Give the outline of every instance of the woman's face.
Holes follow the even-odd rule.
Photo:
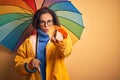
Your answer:
[[[45,13],[41,15],[40,18],[39,28],[44,32],[47,33],[53,25],[53,18],[51,14],[49,13]]]

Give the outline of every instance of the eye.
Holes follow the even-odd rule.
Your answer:
[[[53,25],[53,20],[48,20],[47,22],[43,20],[40,20],[40,25],[45,26],[46,26],[46,24],[49,26]]]
[[[46,21],[40,20],[41,25],[42,23],[46,23],[44,22]]]
[[[53,20],[49,20],[46,22],[51,23],[53,22]]]

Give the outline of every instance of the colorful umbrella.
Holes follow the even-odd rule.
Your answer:
[[[73,43],[73,44],[79,40],[82,32],[84,28],[83,22],[82,19],[82,15],[73,5],[70,1],[66,0],[1,0],[0,3],[0,43],[8,48],[13,51],[17,49],[22,42],[30,35],[33,33],[33,27],[31,26],[32,16],[36,10],[42,7],[48,7],[56,12],[57,15],[59,20],[60,20],[61,25],[68,30],[69,33],[72,39]]]

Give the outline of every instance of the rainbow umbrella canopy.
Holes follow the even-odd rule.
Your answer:
[[[66,0],[1,0],[0,3],[0,44],[1,44],[13,51],[15,51],[26,38],[33,33],[34,30],[32,26],[31,25],[32,17],[33,15],[36,11],[37,10],[43,7],[48,7],[56,12],[57,15],[59,20],[60,20],[61,25],[68,30],[69,33],[72,39],[73,44],[77,42],[80,38],[81,35],[84,28],[83,22],[82,19],[82,15],[74,6],[70,1]]]

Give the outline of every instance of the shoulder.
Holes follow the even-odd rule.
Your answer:
[[[35,40],[36,39],[36,35],[34,35],[36,34],[32,35],[25,39],[26,40],[22,43],[30,43],[30,42]]]
[[[32,35],[28,38],[32,39],[36,38],[36,34]]]
[[[33,44],[37,43],[36,42],[36,34],[32,35],[29,37],[30,42]]]

